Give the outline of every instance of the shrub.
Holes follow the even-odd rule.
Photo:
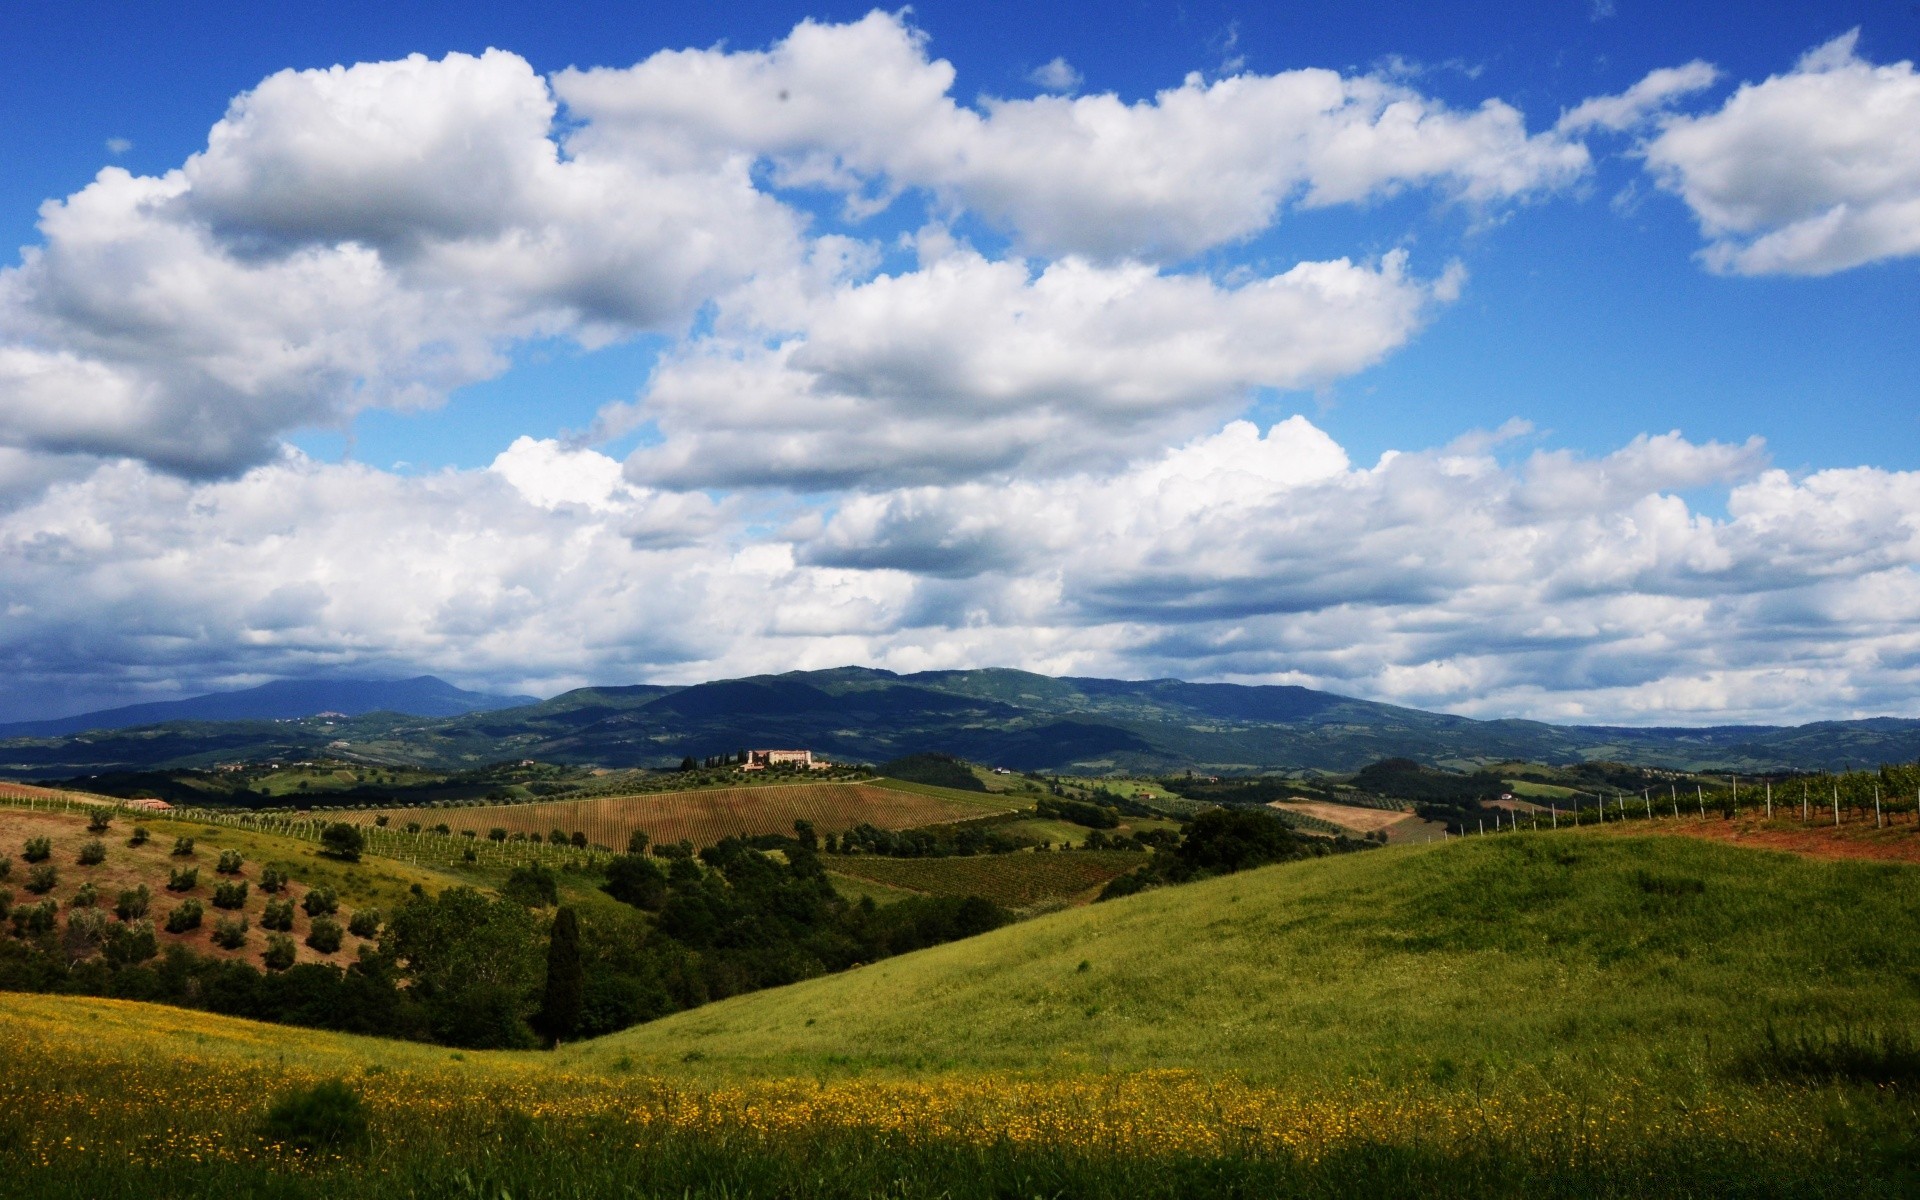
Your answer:
[[[110,814],[104,810],[97,810],[90,816],[87,826],[89,832],[97,835],[105,833],[110,828],[111,820]]]
[[[130,923],[145,916],[149,910],[151,898],[148,888],[143,884],[135,888],[121,891],[118,895],[115,906],[115,913],[124,922]]]
[[[236,850],[226,850],[221,852],[216,868],[217,872],[221,874],[235,875],[241,872],[243,864],[242,855]]]
[[[167,915],[165,926],[168,933],[184,933],[200,927],[204,911],[200,901],[189,899],[184,901]]]
[[[80,865],[88,866],[97,865],[105,861],[106,855],[106,848],[101,840],[96,838],[89,840],[82,845],[78,855],[78,861]]]
[[[557,886],[557,877],[550,868],[536,864],[514,869],[501,889],[501,896],[529,907],[553,906],[558,903]]]
[[[43,862],[37,864],[29,871],[25,884],[28,891],[37,895],[44,895],[52,890],[57,884],[57,871],[52,863]]]
[[[417,822],[408,822],[405,827],[406,832],[410,834],[420,834],[422,826]]]
[[[262,928],[288,933],[292,930],[294,921],[294,905],[291,899],[268,900],[265,906],[261,919]]]
[[[11,910],[13,899],[12,892],[8,889],[0,888],[0,919],[5,919]]]
[[[51,932],[54,927],[58,904],[51,900],[44,900],[36,904],[19,906],[11,909],[11,919],[16,935],[22,937],[33,937]]]
[[[337,1152],[365,1145],[369,1138],[367,1109],[359,1094],[340,1081],[325,1081],[308,1088],[295,1090],[281,1097],[268,1112],[259,1135],[269,1143],[304,1152],[330,1151]]]
[[[259,885],[262,891],[271,894],[276,894],[284,889],[288,881],[287,875],[272,866],[268,866],[263,869],[259,879]]]
[[[138,847],[147,843],[150,839],[150,833],[145,827],[135,826],[127,843],[131,847]]]
[[[343,939],[341,926],[335,921],[326,917],[320,917],[312,920],[306,940],[307,945],[322,954],[332,954],[339,950]]]
[[[385,815],[379,815],[374,818],[374,822],[377,827],[385,828],[389,822],[389,817]]]
[[[25,843],[23,850],[23,857],[29,864],[43,862],[51,856],[51,843],[48,837],[29,838]]]
[[[575,831],[571,836],[571,845],[577,849],[585,849],[588,845],[588,839],[586,834],[581,831]]]
[[[449,836],[451,833],[450,827],[444,823],[440,823],[433,826],[432,832],[442,836]],[[471,838],[475,836],[472,830],[463,830],[462,835],[466,837]]]
[[[132,966],[153,959],[158,953],[158,946],[152,923],[144,920],[135,923],[114,927],[109,931],[103,950],[108,963],[118,966]]]
[[[213,898],[214,907],[229,910],[235,910],[244,907],[248,894],[248,883],[243,881],[221,882],[216,886]]]
[[[175,869],[171,871],[167,887],[169,891],[180,892],[190,891],[197,886],[198,867],[193,868]]]
[[[212,938],[217,945],[227,949],[238,949],[245,944],[249,924],[244,916],[224,917],[217,920],[213,929]]]
[[[338,898],[332,888],[317,887],[309,890],[302,901],[302,908],[311,917],[327,916],[336,912],[338,908]]]
[[[547,839],[549,843],[554,846],[565,846],[568,842],[568,836],[566,832],[560,829],[556,828],[550,831]]]
[[[347,862],[357,862],[364,848],[364,836],[356,825],[345,822],[336,822],[327,826],[321,835],[322,853],[328,857]]]
[[[372,909],[365,909],[354,912],[349,922],[348,929],[351,934],[360,938],[373,938],[378,932],[380,924],[380,912]]]
[[[171,856],[182,857],[193,857],[195,853],[195,846],[194,839],[189,837],[178,837],[171,852]]]
[[[115,928],[105,914],[93,908],[84,908],[69,912],[64,941],[66,951],[72,960],[77,961],[91,957],[107,943]]]
[[[471,848],[466,848],[463,853],[463,862],[468,863],[475,863],[479,860],[476,851]]]
[[[297,953],[295,944],[291,938],[281,933],[269,933],[266,939],[266,948],[262,956],[263,964],[270,970],[279,971],[288,969],[295,963]]]
[[[88,908],[96,906],[98,901],[98,892],[92,880],[83,883],[69,902],[69,908]]]
[[[630,836],[626,854],[633,856],[641,856],[645,855],[650,838],[646,831],[634,831]]]
[[[0,856],[0,880],[6,879],[11,875],[12,863],[11,857]]]
[[[492,827],[487,834],[488,839],[497,843],[506,841],[508,836],[508,831],[502,827]]]

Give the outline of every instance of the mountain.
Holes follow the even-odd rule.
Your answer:
[[[752,746],[807,747],[833,760],[878,763],[920,753],[946,754],[997,767],[1070,773],[1312,770],[1346,773],[1391,756],[1462,769],[1506,759],[1562,763],[1602,760],[1697,770],[1744,771],[1831,768],[1920,759],[1920,720],[1882,718],[1782,727],[1639,728],[1563,726],[1524,720],[1475,720],[1293,687],[1053,677],[1006,669],[898,673],[848,666],[680,686],[644,685],[586,688],[515,707],[429,679],[382,684],[280,685],[191,702],[199,719],[185,722],[175,706],[142,706],[110,715],[165,710],[162,724],[70,734],[69,730],[108,714],[38,724],[38,735],[0,740],[0,775],[43,778],[329,755],[366,761],[454,769],[519,759],[608,768],[660,767]],[[304,716],[327,709],[356,716],[274,723],[265,703],[243,704],[237,699],[288,686],[350,690],[289,694],[271,713]],[[454,700],[478,711],[433,714],[421,709]],[[211,719],[237,710],[255,721]],[[412,687],[425,701],[395,694]]]
[[[460,689],[432,675],[400,680],[282,680],[234,692],[209,694],[180,700],[145,703],[48,720],[0,724],[0,738],[51,737],[96,730],[110,730],[183,721],[248,721],[296,719],[329,712],[352,716],[384,711],[420,717],[447,717],[538,702],[536,697],[492,695]]]

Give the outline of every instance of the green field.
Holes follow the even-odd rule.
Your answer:
[[[1920,1055],[1910,1037],[1920,1018],[1920,871],[1904,865],[1810,860],[1675,837],[1590,831],[1475,838],[1296,862],[1066,911],[847,972],[723,1001],[552,1053],[452,1053],[105,1001],[0,996],[0,1176],[17,1195],[929,1196],[1425,1195],[1522,1196],[1902,1196],[1920,1184]],[[373,1104],[375,1147],[340,1160],[287,1158],[254,1135],[262,1111],[291,1085],[322,1077],[347,1077]]]
[[[1085,900],[1107,882],[1147,862],[1146,853],[1126,851],[1074,851],[952,857],[898,858],[873,855],[825,856],[822,861],[829,871],[892,890],[944,896],[980,896],[1011,909],[1022,909],[1045,903]]]

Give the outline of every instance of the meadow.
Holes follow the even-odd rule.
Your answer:
[[[0,995],[0,1174],[20,1195],[919,1196],[1075,1195],[1898,1196],[1920,1184],[1920,1055],[1909,1035],[1920,1016],[1920,948],[1903,935],[1920,915],[1920,873],[1905,865],[1801,858],[1689,839],[1596,828],[1473,838],[1286,864],[1079,908],[793,986],[733,998],[550,1053],[454,1051],[267,1026],[109,1001]],[[287,1151],[262,1137],[261,1117],[278,1096],[319,1079],[346,1079],[370,1106],[370,1143],[335,1154]]]
[[[1137,851],[1071,851],[921,858],[896,858],[873,855],[826,855],[821,863],[833,873],[908,892],[949,896],[981,896],[1009,909],[1025,909],[1036,905],[1090,900],[1106,883],[1145,863],[1148,855]]]

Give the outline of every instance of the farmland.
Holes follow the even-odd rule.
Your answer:
[[[449,808],[396,808],[342,812],[341,818],[367,824],[384,815],[391,825],[402,823],[447,824],[457,836],[468,829],[483,839],[492,829],[545,838],[553,830],[584,833],[590,845],[623,850],[632,834],[642,831],[656,844],[690,841],[696,846],[710,845],[726,837],[792,833],[795,820],[811,821],[820,834],[837,833],[865,822],[889,831],[977,818],[1012,811],[1014,803],[999,797],[922,788],[910,789],[867,783],[801,783],[648,795]]]
[[[828,855],[822,863],[835,873],[893,888],[934,895],[961,896],[978,895],[1014,910],[1045,903],[1084,900],[1106,883],[1146,862],[1146,854],[1127,851],[1076,851],[931,858],[894,858],[872,855]]]

